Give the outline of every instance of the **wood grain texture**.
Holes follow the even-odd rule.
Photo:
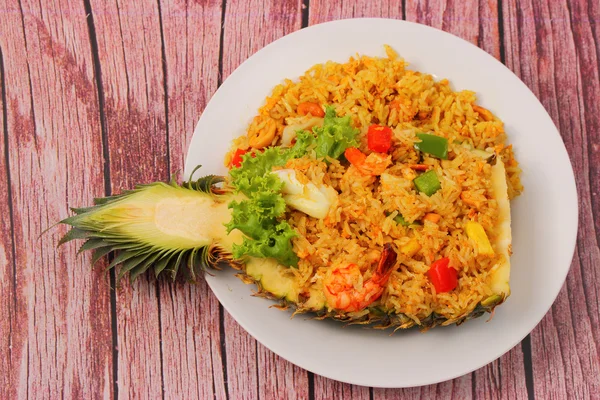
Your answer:
[[[10,301],[10,319],[1,319],[3,333],[8,327],[10,342],[8,357],[10,368],[8,384],[1,389],[3,398],[90,398],[94,396],[110,397],[112,393],[112,368],[108,280],[100,270],[90,271],[88,255],[76,257],[76,244],[72,243],[55,250],[57,241],[67,230],[61,226],[42,234],[45,229],[71,213],[67,207],[90,203],[93,196],[103,195],[101,135],[98,123],[98,105],[88,33],[83,4],[71,5],[64,1],[52,2],[42,9],[37,1],[23,1],[19,4],[1,1],[0,9],[4,10],[0,27],[0,46],[3,55],[7,120],[7,145],[9,171],[2,178],[10,176],[15,247],[14,262],[15,275],[10,274],[2,284],[2,298]],[[5,296],[4,287],[15,284],[9,294]],[[69,17],[60,11],[69,8]]]
[[[309,10],[309,24],[311,25],[340,19],[370,17],[375,17],[401,19],[403,14],[402,7],[402,2],[393,0],[372,1],[368,0],[345,1],[341,0],[335,0],[331,1],[323,0],[311,0]]]
[[[241,63],[261,48],[285,35],[301,28],[301,3],[297,0],[234,0],[226,2],[223,45],[222,68],[222,80],[226,79]]]
[[[456,379],[435,385],[403,389],[374,389],[374,399],[381,400],[409,400],[432,399],[436,398],[447,399],[465,400],[473,398],[472,387],[472,373]]]
[[[94,19],[103,88],[105,125],[108,142],[111,193],[116,193],[132,188],[136,184],[168,179],[168,153],[166,129],[164,83],[161,48],[161,32],[157,2],[145,2],[143,13],[135,2],[117,0],[113,1],[90,1]],[[118,392],[120,398],[157,398],[163,395],[160,306],[155,278],[148,274],[141,277],[132,286],[125,278],[121,283],[116,296],[116,314],[118,342]]]
[[[507,65],[517,73],[539,98],[559,128],[573,164],[579,196],[579,228],[576,252],[567,281],[551,310],[531,334],[534,386],[535,395],[539,398],[600,398],[600,361],[598,347],[598,298],[600,293],[598,236],[593,221],[592,195],[593,191],[590,168],[597,172],[597,151],[592,150],[599,143],[598,120],[598,58],[597,25],[599,18],[597,2],[548,2],[536,1],[518,2],[508,1],[503,4],[504,19],[509,23],[505,26],[507,55]]]
[[[209,98],[217,90],[221,23],[221,1],[195,2],[194,1],[160,1],[164,50],[168,107],[167,111],[170,164],[170,172],[182,175],[184,164],[184,158],[196,124]],[[164,281],[160,282],[160,291],[164,392],[165,398],[196,399],[226,399],[226,391],[223,360],[221,345],[219,303],[204,280],[200,280],[197,285],[173,284]]]
[[[527,398],[524,358],[532,356],[534,394],[537,399],[600,398],[600,164],[600,3],[595,0],[516,0],[461,2],[456,0],[382,1],[352,0],[249,0],[155,0],[142,3],[122,0],[48,1],[0,0],[0,89],[0,214],[0,297],[0,398],[111,398],[116,390],[121,398],[250,399],[316,399]],[[93,196],[105,196],[102,133],[107,139],[109,192],[117,193],[137,183],[167,179],[172,172],[182,171],[185,154],[197,120],[220,82],[248,57],[267,44],[301,27],[303,2],[308,4],[308,24],[350,17],[388,17],[424,23],[458,35],[505,62],[538,96],[560,129],[575,170],[580,204],[577,248],[568,278],[552,309],[531,335],[531,352],[518,346],[491,364],[463,377],[436,385],[399,390],[373,389],[340,383],[308,373],[270,352],[246,333],[228,314],[220,315],[218,302],[203,281],[194,287],[143,277],[132,286],[124,280],[116,295],[117,313],[111,316],[109,278],[100,267],[90,272],[88,255],[76,256],[77,244],[69,244],[56,251],[54,245],[66,229],[60,226],[41,236],[42,230],[70,214],[68,207],[91,203]],[[111,318],[116,318],[118,380],[113,382],[113,350],[111,342]],[[98,46],[99,71],[94,72],[94,42]],[[90,4],[95,29],[84,9]]]
[[[496,1],[481,0],[468,2],[457,0],[421,0],[406,2],[406,20],[425,24],[446,31],[462,38],[480,47],[498,59],[500,59],[500,45],[498,11]]]
[[[0,126],[1,132],[0,141],[0,214],[6,217],[0,219],[0,291],[4,300],[0,304],[0,313],[3,317],[0,327],[0,372],[0,398],[15,397],[15,386],[11,383],[16,381],[16,368],[13,368],[13,362],[17,361],[17,357],[13,357],[13,343],[17,344],[14,349],[20,349],[22,338],[17,333],[16,325],[17,315],[17,303],[15,274],[13,230],[12,223],[12,209],[10,187],[10,172],[8,164],[8,130],[7,119],[8,111],[6,101],[6,87],[4,67],[4,58],[2,47],[5,43],[0,43]]]
[[[227,370],[229,397],[233,399],[252,398],[278,399],[287,396],[303,398],[308,390],[308,376],[307,372],[278,357],[261,345],[239,326],[230,315],[226,312],[224,324],[226,334]],[[301,2],[291,0],[281,1],[236,0],[227,2],[225,11],[222,64],[222,75],[223,79],[229,76],[238,65],[267,44],[301,27]],[[271,312],[278,312],[274,308]]]
[[[368,387],[353,385],[336,381],[318,375],[314,375],[314,396],[315,400],[340,399],[366,400],[370,400],[370,390]]]

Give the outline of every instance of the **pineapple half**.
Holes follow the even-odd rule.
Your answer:
[[[233,246],[242,242],[243,234],[235,229],[228,234],[225,225],[231,218],[230,202],[242,198],[223,183],[225,178],[216,176],[207,176],[179,185],[173,181],[166,183],[160,182],[137,186],[135,190],[127,191],[119,195],[97,199],[93,207],[73,209],[75,215],[60,221],[73,227],[60,241],[59,245],[75,239],[85,239],[79,251],[94,250],[92,264],[112,251],[117,252],[108,269],[121,264],[118,280],[128,273],[132,281],[151,268],[157,277],[165,272],[173,279],[180,275],[193,282],[208,268],[217,268],[224,263],[243,272],[238,275],[245,283],[255,283],[259,289],[258,295],[281,301],[283,307],[293,306],[297,313],[314,312],[319,319],[330,318],[353,324],[371,324],[375,328],[407,328],[417,325],[409,316],[389,312],[378,306],[368,307],[368,313],[342,313],[329,309],[323,292],[313,287],[309,293],[302,292],[285,266],[270,258],[245,257],[240,261],[232,257]],[[469,319],[493,312],[494,308],[503,302],[510,293],[509,281],[511,244],[510,209],[504,164],[499,157],[492,169],[492,183],[500,214],[495,248],[503,255],[503,260],[490,275],[490,286],[495,293],[479,303],[474,310],[451,321],[433,313],[416,326],[423,330],[439,325],[459,324]]]

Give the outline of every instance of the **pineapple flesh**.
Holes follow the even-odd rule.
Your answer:
[[[231,254],[232,244],[241,239],[241,232],[228,234],[223,222],[230,219],[231,213],[227,206],[233,194],[223,192],[214,186],[224,179],[210,176],[180,186],[173,182],[169,184],[160,182],[139,186],[134,190],[115,196],[95,200],[94,207],[74,209],[75,215],[65,219],[60,223],[71,225],[72,229],[61,239],[60,244],[76,239],[86,239],[79,251],[94,250],[93,264],[103,256],[114,250],[119,253],[109,265],[109,269],[121,263],[119,279],[129,272],[131,281],[152,267],[156,276],[167,271],[174,279],[182,266],[187,279],[195,280],[197,273],[208,267],[214,267],[220,261],[232,261]]]

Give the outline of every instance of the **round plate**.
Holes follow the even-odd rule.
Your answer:
[[[254,288],[236,279],[230,269],[206,277],[208,283],[223,306],[254,338],[278,355],[303,368],[328,378],[359,385],[394,388],[432,384],[466,374],[491,362],[519,343],[539,322],[552,305],[566,277],[574,250],[578,218],[578,206],[573,171],[559,133],[544,108],[523,82],[501,63],[477,47],[453,35],[426,26],[397,20],[375,19],[354,19],[326,23],[297,31],[270,44],[245,61],[223,84],[210,101],[198,123],[187,156],[185,170],[188,175],[196,165],[202,164],[201,174],[227,174],[222,160],[233,138],[245,134],[246,127],[274,86],[286,78],[296,79],[313,65],[331,60],[344,63],[351,55],[385,56],[383,45],[388,43],[410,64],[409,68],[449,79],[454,90],[468,89],[477,92],[478,102],[501,118],[523,170],[524,193],[512,202],[513,248],[511,279],[512,296],[498,308],[492,321],[488,322],[485,316],[456,327],[436,328],[425,333],[415,330],[392,332],[344,326],[339,322],[311,320],[303,314],[290,319],[290,313],[271,308],[268,300],[251,296]]]

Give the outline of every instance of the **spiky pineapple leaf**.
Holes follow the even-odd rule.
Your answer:
[[[132,281],[152,267],[157,277],[165,271],[175,280],[181,267],[185,269],[185,275],[192,280],[196,280],[197,274],[210,267],[216,267],[213,263],[230,260],[231,254],[217,244],[211,224],[223,225],[226,221],[220,221],[213,210],[221,204],[227,210],[227,197],[232,192],[224,183],[224,177],[210,175],[178,185],[173,178],[170,183],[158,182],[140,185],[117,195],[94,199],[94,206],[71,209],[75,214],[59,222],[73,227],[59,241],[59,246],[72,240],[85,239],[84,244],[79,248],[79,252],[93,250],[92,264],[96,263],[100,258],[114,251],[116,255],[106,269],[121,265],[118,274],[119,280],[128,273]],[[211,251],[219,252],[217,257],[211,258]]]
[[[94,266],[100,259],[108,254],[114,250],[110,247],[104,247],[102,248],[96,249],[93,253],[93,255],[91,261],[91,265]]]

